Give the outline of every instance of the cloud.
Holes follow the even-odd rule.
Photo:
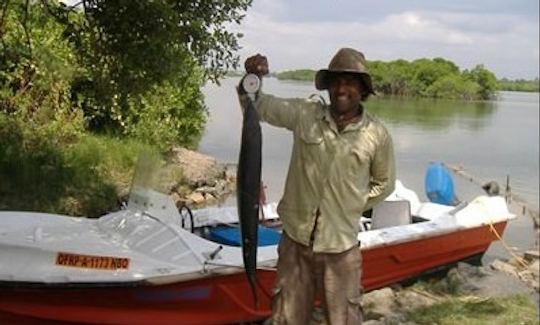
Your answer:
[[[374,34],[384,38],[389,41],[396,38],[403,41],[424,43],[441,44],[469,45],[473,43],[472,38],[459,30],[451,28],[428,14],[417,12],[402,12],[404,13],[390,15],[380,22],[369,26],[365,26],[366,30],[371,30]]]
[[[498,13],[460,12],[409,10],[381,15],[379,19],[367,21],[360,18],[353,21],[285,21],[275,18],[288,9],[283,2],[277,1],[260,0],[260,5],[249,11],[241,26],[232,27],[246,36],[240,42],[243,47],[241,54],[242,59],[259,52],[268,55],[272,71],[299,68],[320,68],[326,66],[332,55],[341,47],[348,46],[357,48],[365,52],[368,59],[375,60],[391,60],[401,58],[410,60],[425,57],[443,57],[454,61],[462,68],[470,68],[477,64],[484,64],[500,77],[522,78],[533,78],[538,76],[539,47],[538,38],[538,24],[514,14],[507,15]]]

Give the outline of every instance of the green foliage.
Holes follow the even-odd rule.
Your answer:
[[[299,70],[293,70],[277,73],[276,77],[281,80],[288,80],[309,81],[313,81],[315,78],[315,71],[307,69],[301,69]]]
[[[27,123],[55,128],[61,132],[66,133],[65,125],[69,124],[68,130],[79,131],[83,128],[82,117],[76,107],[72,105],[70,97],[70,89],[73,78],[79,72],[75,60],[72,47],[62,36],[63,28],[57,23],[43,15],[42,8],[36,5],[26,8],[21,1],[14,1],[13,5],[9,9],[3,11],[3,30],[0,51],[0,112],[23,119]],[[52,122],[59,124],[55,126],[48,125]]]
[[[428,59],[423,58],[410,62],[403,60],[399,60],[388,62],[375,61],[369,63],[369,69],[374,82],[374,87],[377,92],[387,95],[398,96],[407,96],[473,100],[478,99],[490,99],[496,89],[492,88],[491,78],[493,74],[481,66],[473,69],[473,73],[467,71],[461,72],[453,62],[442,58]]]
[[[81,56],[95,58],[85,64],[91,73],[91,78],[81,80],[80,89],[88,101],[84,108],[93,130],[109,132],[113,130],[125,134],[134,135],[163,147],[176,140],[185,145],[200,134],[205,120],[203,99],[199,89],[206,78],[216,79],[228,69],[237,65],[237,58],[232,52],[238,48],[237,35],[229,33],[222,26],[229,21],[240,22],[242,10],[246,9],[251,1],[230,1],[209,3],[204,1],[177,1],[172,3],[165,1],[135,1],[129,2],[95,1],[89,3],[85,10],[90,28],[86,29],[90,39],[95,41],[80,49]],[[160,130],[159,125],[177,128],[172,130]],[[145,118],[146,126],[138,122]],[[155,104],[161,107],[148,107]],[[172,121],[179,118],[183,120]]]
[[[480,86],[475,82],[457,74],[452,74],[437,79],[424,90],[427,97],[453,99],[459,99],[470,100],[475,99],[480,91]]]
[[[488,70],[482,65],[478,65],[470,71],[465,70],[463,74],[466,78],[476,83],[480,86],[478,93],[482,99],[489,99],[492,97],[498,86],[496,76],[492,72]]]
[[[414,96],[411,79],[412,81],[414,76],[414,72],[411,65],[406,60],[398,60],[390,62],[374,61],[369,63],[369,67],[372,80],[375,91],[385,94],[395,96]]]
[[[117,207],[117,196],[125,194],[137,151],[149,147],[165,152],[175,145],[193,145],[202,132],[207,114],[200,88],[206,80],[216,80],[237,65],[238,34],[227,32],[226,25],[240,22],[252,0],[196,1],[166,0],[146,1],[84,0],[72,7],[56,0],[5,0],[0,3],[0,209],[34,210],[79,215],[96,216]]]
[[[229,32],[223,27],[230,22],[240,23],[244,11],[251,5],[251,0],[206,1],[202,0],[187,1],[179,0],[167,1],[163,0],[151,1],[142,0],[126,1],[92,0],[83,2],[85,14],[89,27],[84,29],[89,32],[94,40],[93,52],[98,58],[109,58],[114,72],[131,83],[152,83],[168,79],[183,69],[177,65],[179,58],[183,58],[189,52],[205,70],[209,77],[215,79],[222,75],[231,67],[235,68],[238,58],[234,53],[238,48],[237,38],[240,36]]]
[[[154,144],[165,151],[175,145],[192,146],[198,139],[200,132],[203,128],[206,115],[201,115],[199,103],[203,100],[199,88],[200,79],[196,79],[196,72],[182,87],[166,82],[149,90],[147,93],[132,99],[128,99],[129,112],[125,130],[127,134],[147,143]],[[191,101],[186,101],[187,97]]]
[[[432,60],[423,58],[413,61],[410,68],[412,70],[413,76],[411,82],[414,93],[423,96],[428,96],[427,91],[428,87],[435,83],[439,79],[445,76],[459,74],[459,69],[451,62],[440,58],[436,58]]]
[[[538,77],[533,80],[525,80],[523,79],[511,80],[504,78],[498,81],[498,90],[507,91],[513,91],[536,92],[540,92],[540,83]]]
[[[252,0],[231,0],[215,2],[201,1],[129,1],[95,0],[79,2],[77,9],[54,0],[31,1],[11,0],[0,5],[1,30],[0,66],[0,111],[44,124],[52,120],[62,120],[63,124],[78,123],[77,129],[86,128],[93,132],[122,136],[138,137],[146,142],[156,144],[165,150],[173,144],[191,144],[201,135],[206,117],[206,110],[200,88],[207,79],[218,80],[228,69],[237,67],[238,34],[228,32],[224,25],[239,22]]]
[[[0,187],[0,209],[51,212],[71,215],[95,217],[118,208],[118,194],[127,193],[138,152],[152,149],[133,140],[118,140],[110,138],[85,135],[80,136],[76,143],[59,145],[55,132],[49,129],[28,127],[22,120],[0,114]]]
[[[422,58],[411,62],[401,59],[389,62],[377,61],[369,61],[368,66],[375,91],[383,95],[439,98],[473,100],[492,98],[497,88],[497,81],[494,74],[480,65],[469,71],[461,72],[458,66],[451,61],[441,58],[428,59]],[[277,74],[279,79],[285,79],[309,81],[313,81],[316,71],[303,69],[282,72]]]
[[[160,145],[185,134],[186,125],[199,125],[193,136],[200,134],[204,123],[204,105],[200,91],[192,91],[193,86],[200,88],[206,78],[216,80],[229,69],[237,67],[238,58],[235,52],[238,48],[237,38],[241,35],[228,32],[223,25],[232,22],[239,23],[252,0],[234,0],[214,2],[202,1],[110,1],[86,1],[84,24],[69,23],[70,39],[78,44],[77,52],[89,74],[78,79],[75,88],[84,100],[83,108],[92,130],[118,134],[149,134],[145,132],[134,132],[134,126],[130,122],[139,120],[138,116],[132,116],[135,101],[141,101],[137,106],[146,106],[142,102],[148,103],[153,101],[146,97],[158,92],[162,94],[165,89],[172,91],[163,98],[170,98],[170,102],[160,99],[161,111],[177,108],[180,100],[182,106],[190,105],[186,123],[176,122],[181,129],[164,132],[166,139],[156,139],[157,134],[144,140],[153,140]],[[148,123],[159,124],[167,116]],[[179,113],[171,113],[170,117],[179,118]],[[71,12],[65,11],[63,15],[72,16]],[[181,90],[175,90],[167,85],[173,85]],[[146,117],[158,117],[159,113]],[[182,139],[183,144],[190,139]],[[171,133],[177,134],[171,138]]]

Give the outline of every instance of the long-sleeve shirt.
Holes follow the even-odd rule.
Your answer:
[[[275,126],[285,128],[293,132],[294,142],[284,193],[277,210],[283,225],[283,230],[295,241],[306,246],[311,245],[314,252],[339,253],[358,245],[359,218],[363,212],[382,200],[393,191],[395,180],[395,167],[392,140],[387,130],[381,122],[364,111],[360,121],[349,124],[340,132],[330,114],[329,108],[321,103],[302,99],[284,99],[260,93],[254,103],[261,120]],[[240,101],[245,100],[241,94]]]

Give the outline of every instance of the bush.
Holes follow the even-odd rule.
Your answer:
[[[312,70],[306,69],[302,69],[298,70],[293,70],[281,72],[276,75],[278,79],[283,80],[288,80],[309,81],[314,81],[316,72]]]
[[[17,119],[0,114],[0,152],[4,153],[0,157],[0,209],[9,210],[38,211],[71,215],[96,217],[110,211],[118,209],[118,197],[127,194],[137,156],[140,151],[158,151],[133,140],[120,140],[112,138],[80,135],[75,142],[70,138],[71,143],[66,143],[50,129],[29,126]]]
[[[203,97],[199,89],[202,81],[202,74],[195,71],[190,78],[176,84],[165,82],[153,88],[139,97],[128,100],[129,113],[127,116],[124,131],[126,135],[138,139],[143,142],[155,145],[165,152],[174,145],[180,145],[188,147],[193,147],[200,137],[206,121],[206,110],[203,104]]]
[[[422,58],[411,62],[401,59],[389,62],[375,61],[368,62],[368,69],[372,78],[373,85],[375,92],[385,95],[396,96],[429,97],[439,98],[472,100],[477,99],[491,99],[494,95],[498,85],[494,74],[480,65],[469,71],[465,70],[461,72],[456,64],[451,61],[441,58],[428,59]],[[278,73],[278,79],[307,80],[313,80],[316,72],[312,70],[295,70]]]
[[[449,75],[438,79],[425,90],[425,94],[429,97],[437,98],[458,99],[470,100],[477,99],[481,99],[479,91],[480,87],[476,82],[467,79],[459,75]]]
[[[27,19],[22,2],[16,1],[12,9],[1,12],[8,15],[4,19],[4,27],[5,33],[1,34],[2,42],[0,49],[0,112],[16,117],[30,124],[45,125],[57,121],[64,126],[73,122],[74,128],[79,129],[83,127],[81,114],[77,107],[72,105],[70,96],[71,90],[71,83],[76,75],[80,72],[73,54],[73,49],[67,40],[62,37],[63,27],[43,14],[43,10],[40,6],[34,5],[29,7]]]

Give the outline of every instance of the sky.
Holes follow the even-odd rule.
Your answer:
[[[313,69],[325,68],[340,47],[351,47],[362,51],[368,60],[390,61],[397,59],[409,60],[440,57],[453,61],[462,69],[469,69],[480,63],[499,77],[532,79],[539,76],[539,0],[533,0],[378,0],[336,0],[332,1],[312,0],[254,0],[241,25],[232,25],[228,29],[244,34],[239,42],[241,63],[252,54],[260,53],[267,56],[271,71],[306,68]]]

